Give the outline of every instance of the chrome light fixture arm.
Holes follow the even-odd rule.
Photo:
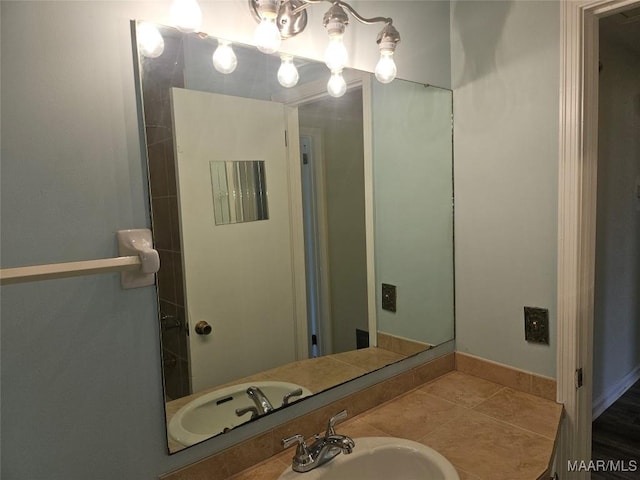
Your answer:
[[[347,3],[340,0],[335,1],[327,0],[323,0],[329,2],[333,4],[336,4],[348,10],[351,15],[357,20],[361,23],[368,25],[372,25],[378,23],[392,24],[393,22],[392,18],[386,17],[376,17],[368,18],[364,17],[357,12],[352,6]],[[307,1],[303,0],[301,1]]]
[[[329,3],[345,8],[352,16],[362,24],[371,25],[378,23],[393,24],[393,19],[389,17],[380,17],[382,16],[368,18],[361,15],[349,4],[341,0],[283,0],[279,5],[278,24],[282,30],[282,23],[286,24],[286,30],[282,32],[282,38],[289,38],[302,32],[306,26],[307,22],[307,18],[305,10],[314,4]],[[258,22],[262,21],[262,17],[260,13],[260,4],[261,0],[248,0],[250,10],[254,18]]]

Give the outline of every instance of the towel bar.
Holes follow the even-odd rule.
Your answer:
[[[6,285],[36,281],[102,273],[121,271],[122,288],[135,288],[154,284],[154,274],[159,270],[159,259],[158,252],[152,248],[152,237],[150,229],[137,229],[135,230],[122,230],[117,233],[120,257],[82,261],[29,266],[0,269],[0,285]]]

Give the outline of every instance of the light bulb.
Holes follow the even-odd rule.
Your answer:
[[[269,54],[276,52],[280,48],[281,40],[280,34],[274,18],[263,18],[255,31],[254,40],[257,47],[261,52]]]
[[[384,84],[389,83],[395,79],[397,73],[397,69],[395,63],[393,59],[393,51],[381,51],[380,59],[377,64],[375,68],[375,75],[378,81]]]
[[[330,37],[329,43],[325,51],[325,63],[331,71],[342,70],[346,65],[348,61],[348,53],[344,44],[342,35],[336,35]]]
[[[202,13],[197,1],[198,0],[173,0],[170,9],[170,18],[172,23],[181,30],[185,32],[191,32],[199,30],[202,22]]]
[[[294,86],[298,83],[299,78],[299,74],[293,62],[293,57],[288,55],[281,55],[281,64],[279,68],[277,73],[277,77],[279,82],[283,87],[290,88]]]
[[[165,44],[162,36],[156,26],[147,22],[143,22],[137,25],[137,39],[138,47],[142,55],[149,58],[157,58],[163,53]]]
[[[212,58],[214,68],[219,72],[225,74],[230,74],[237,68],[237,58],[231,46],[230,42],[222,40],[218,40],[218,46],[214,52]]]
[[[327,90],[330,95],[334,97],[341,97],[346,93],[347,87],[346,83],[342,75],[342,70],[333,71],[327,85]]]

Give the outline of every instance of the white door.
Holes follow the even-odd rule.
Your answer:
[[[286,111],[284,104],[173,88],[172,93],[180,218],[184,267],[185,301],[189,326],[190,367],[193,392],[224,383],[296,360],[295,296],[292,260],[292,213],[289,190],[288,150],[285,143]],[[210,161],[242,161],[247,160],[264,160],[269,219],[249,222],[221,225],[215,225]],[[207,321],[213,329],[209,335],[198,335],[193,328],[200,321]]]

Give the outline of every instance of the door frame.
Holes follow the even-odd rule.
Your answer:
[[[564,404],[565,414],[558,442],[556,469],[561,479],[568,477],[567,461],[591,460],[591,441],[593,361],[593,333],[595,265],[596,201],[598,146],[598,25],[599,19],[639,5],[640,0],[579,0],[560,2],[560,36],[561,40],[559,142],[558,255],[558,302],[557,401]],[[571,478],[589,479],[590,472],[571,472]],[[578,369],[582,369],[582,387],[577,389]]]
[[[314,205],[312,214],[315,230],[317,256],[316,260],[319,267],[317,274],[317,287],[319,299],[319,309],[320,323],[318,345],[320,356],[332,351],[332,327],[330,314],[331,310],[331,294],[329,286],[330,271],[328,241],[328,224],[326,208],[326,201],[324,155],[324,133],[320,128],[300,127],[300,137],[311,137],[312,161],[310,169]]]

